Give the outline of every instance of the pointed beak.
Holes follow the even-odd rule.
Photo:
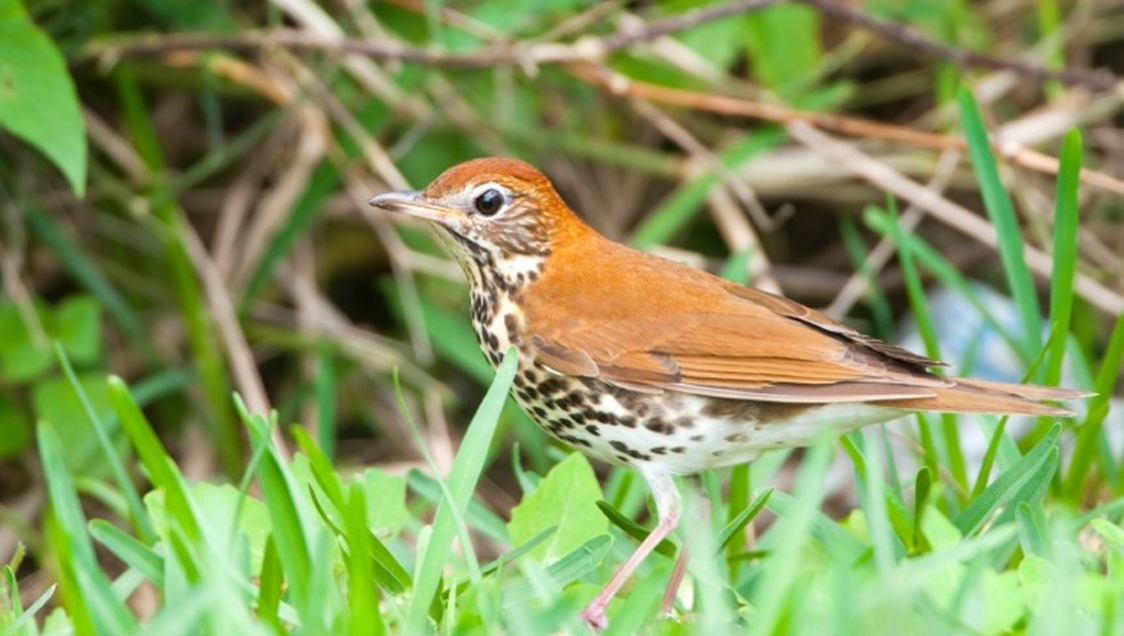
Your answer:
[[[390,192],[377,195],[368,200],[368,205],[392,212],[401,213],[447,225],[460,220],[464,217],[463,213],[457,210],[435,205],[426,200],[422,191],[412,191]]]

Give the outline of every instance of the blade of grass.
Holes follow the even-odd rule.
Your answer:
[[[1022,318],[1024,333],[1022,350],[1026,358],[1031,358],[1042,348],[1041,331],[1042,319],[1033,279],[1024,257],[1024,245],[1020,228],[1013,205],[1000,177],[998,167],[991,149],[991,143],[980,111],[969,88],[962,86],[958,94],[961,121],[969,147],[969,153],[985,207],[998,235],[1000,255],[1011,291]]]
[[[508,351],[496,372],[496,376],[467,430],[447,480],[450,497],[441,501],[424,554],[419,555],[420,563],[405,625],[405,633],[416,634],[426,631],[430,605],[435,597],[457,529],[454,526],[456,517],[463,517],[487,458],[487,452],[499,417],[518,366],[518,355],[513,348]]]
[[[803,549],[809,537],[815,536],[816,519],[823,516],[817,511],[823,495],[823,478],[827,471],[831,455],[829,441],[821,439],[805,453],[798,475],[793,497],[787,500],[775,495],[770,497],[770,509],[784,508],[777,513],[780,519],[767,536],[776,538],[776,545],[769,556],[770,566],[765,571],[752,601],[755,608],[754,619],[748,631],[752,634],[771,634],[783,630],[783,600],[790,593]],[[827,521],[833,529],[845,534],[847,532],[833,522]]]
[[[89,525],[90,535],[98,542],[129,566],[139,572],[159,589],[163,589],[164,579],[164,558],[148,546],[124,532],[119,528],[102,519],[93,519]]]
[[[202,536],[201,524],[193,507],[181,474],[132,396],[125,382],[117,376],[109,376],[107,381],[109,400],[147,473],[154,488],[163,490],[166,507],[171,517],[189,540],[196,541]]]
[[[155,534],[146,510],[143,505],[138,491],[130,478],[120,457],[110,438],[110,433],[105,423],[101,421],[76,376],[62,345],[57,340],[54,344],[56,357],[71,388],[75,393],[90,424],[94,431],[114,479],[126,503],[131,523],[144,541],[151,542],[155,540]]]
[[[348,605],[351,610],[349,626],[349,633],[355,636],[367,635],[378,636],[387,632],[379,609],[379,596],[376,587],[372,584],[374,576],[371,559],[354,557],[370,553],[372,548],[370,540],[372,535],[367,525],[366,497],[361,485],[353,482],[350,488],[347,508],[343,511],[349,552],[353,557],[347,560],[348,584]]]
[[[1089,402],[1088,411],[1085,421],[1078,430],[1076,443],[1071,458],[1071,464],[1063,485],[1063,491],[1068,499],[1076,503],[1080,501],[1084,493],[1084,484],[1094,460],[1099,439],[1102,437],[1103,425],[1109,410],[1112,394],[1124,367],[1124,315],[1117,319],[1094,381],[1094,388],[1097,393]],[[1117,484],[1117,492],[1121,491],[1123,484]]]
[[[742,536],[742,531],[759,513],[766,505],[775,488],[769,487],[764,490],[754,501],[735,516],[721,529],[716,538],[717,544],[724,549],[736,544],[734,539]]]
[[[115,596],[111,584],[99,566],[92,542],[86,530],[86,521],[65,461],[61,442],[49,423],[41,422],[37,429],[38,448],[51,506],[56,519],[54,537],[60,567],[65,574],[61,577],[66,604],[78,634],[108,633],[113,634],[133,633],[137,628],[136,620],[122,601]]]
[[[257,467],[257,476],[273,531],[278,555],[287,581],[293,604],[297,610],[306,628],[313,629],[323,618],[313,587],[314,583],[312,549],[298,502],[292,475],[280,457],[276,448],[269,443]],[[257,441],[270,436],[270,432],[275,424],[260,414],[250,414],[239,396],[235,395],[235,409]]]
[[[651,531],[625,516],[614,508],[606,501],[600,500],[595,503],[608,520],[634,539],[640,542],[647,538]],[[675,558],[677,550],[675,544],[665,538],[655,547],[654,551],[669,558]]]
[[[891,236],[898,249],[903,278],[906,284],[907,294],[919,332],[925,345],[926,355],[934,360],[940,360],[940,354],[937,333],[922,282],[914,260],[913,242],[904,239],[905,233],[899,222],[895,201],[891,197],[887,207],[891,223]],[[941,414],[941,427],[947,464],[950,472],[959,487],[951,492],[965,492],[967,488],[967,469],[960,443],[955,417],[950,414]],[[939,464],[934,443],[925,447],[926,464],[937,474]],[[932,440],[932,434],[924,417],[918,416],[922,440]]]
[[[238,474],[242,451],[241,439],[228,403],[230,382],[224,365],[217,333],[211,326],[209,312],[182,237],[183,213],[174,202],[166,179],[160,176],[165,174],[165,163],[159,140],[139,85],[129,66],[121,65],[114,69],[113,77],[124,114],[124,119],[138,151],[154,178],[149,195],[160,203],[152,208],[152,215],[158,223],[159,235],[164,247],[163,269],[167,272],[186,324],[192,359],[196,362],[207,400],[208,411],[216,433],[219,455],[228,474]]]
[[[329,459],[335,456],[336,436],[337,388],[336,367],[334,358],[329,347],[325,346],[319,346],[315,355],[316,372],[315,383],[317,427],[316,431],[319,446]]]
[[[1044,476],[1039,473],[1048,463],[1055,450],[1061,427],[1056,423],[1044,439],[1000,476],[978,497],[974,499],[964,511],[952,521],[965,537],[975,533],[993,513],[1016,497],[1028,482],[1036,482],[1041,479],[1050,480],[1054,473]]]
[[[50,600],[58,586],[57,582],[52,584],[30,605],[25,610],[20,600],[18,584],[15,575],[10,566],[5,565],[3,569],[3,575],[7,582],[7,586],[11,593],[11,604],[10,611],[20,613],[0,632],[1,636],[37,636],[38,631],[34,626],[34,617]],[[22,629],[25,624],[29,625],[27,629]]]
[[[1050,313],[1050,328],[1052,344],[1046,366],[1045,382],[1049,385],[1056,385],[1060,382],[1067,343],[1074,298],[1074,279],[1076,266],[1079,213],[1078,202],[1079,177],[1081,166],[1082,142],[1080,132],[1075,129],[1066,134],[1061,156],[1056,191],[1054,222],[1053,268],[1051,278]]]
[[[52,252],[59,262],[80,285],[94,294],[116,322],[125,336],[149,362],[159,359],[139,317],[81,245],[71,239],[50,215],[32,205],[27,205],[25,215],[28,224],[40,239]]]
[[[289,633],[282,628],[278,615],[283,591],[284,579],[284,571],[273,535],[271,534],[267,539],[265,544],[259,582],[259,592],[257,600],[257,609],[259,618],[267,625],[271,626],[277,635]]]

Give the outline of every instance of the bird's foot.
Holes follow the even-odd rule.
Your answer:
[[[605,606],[595,600],[582,611],[580,615],[581,619],[596,632],[607,628],[608,622],[605,612]]]

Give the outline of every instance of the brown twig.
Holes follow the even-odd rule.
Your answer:
[[[1118,79],[1110,71],[1103,69],[1090,70],[1084,69],[1061,68],[1055,69],[1027,61],[1002,57],[960,48],[931,39],[917,31],[901,25],[870,16],[851,4],[829,0],[792,0],[812,7],[824,14],[841,18],[898,43],[911,50],[922,55],[944,59],[962,67],[986,68],[998,70],[1011,70],[1021,75],[1041,81],[1056,81],[1069,85],[1081,85],[1097,91],[1108,91],[1115,87]]]
[[[633,80],[602,67],[590,65],[575,65],[570,68],[572,74],[582,80],[620,97],[636,98],[703,111],[759,119],[788,125],[801,123],[849,136],[877,139],[939,151],[967,151],[967,142],[963,137],[939,134],[851,117],[796,110],[785,106],[723,95],[679,89]],[[1056,175],[1058,170],[1057,159],[1011,142],[992,142],[993,150],[1008,161],[1037,172]],[[1124,181],[1103,173],[1083,167],[1080,176],[1082,183],[1124,196]]]
[[[596,62],[615,52],[728,17],[748,13],[776,4],[782,0],[735,0],[722,4],[699,8],[633,28],[625,28],[605,37],[585,36],[571,42],[541,42],[492,45],[466,54],[414,47],[394,41],[371,41],[285,30],[227,35],[201,34],[161,34],[125,41],[93,43],[85,50],[86,56],[104,60],[205,49],[219,49],[235,52],[250,52],[276,47],[299,50],[361,55],[375,60],[411,62],[434,66],[469,68],[485,68],[497,66],[518,66],[531,70],[540,65]],[[933,40],[907,27],[874,18],[851,6],[829,0],[791,0],[806,4],[826,14],[845,19],[922,54],[947,60],[961,66],[1010,70],[1041,81],[1055,81],[1070,85],[1081,85],[1096,91],[1113,90],[1119,80],[1111,71],[1063,68],[1055,69],[1031,62],[966,50]]]
[[[997,229],[986,220],[928,188],[906,177],[889,166],[872,158],[851,145],[839,141],[804,122],[793,122],[786,127],[792,137],[833,161],[845,166],[857,176],[924,210],[933,218],[993,249],[998,247]],[[1124,311],[1124,296],[1079,271],[1074,282],[1076,292],[1091,304],[1112,315],[1121,315]],[[1046,278],[1052,275],[1052,260],[1050,255],[1028,244],[1024,249],[1024,258],[1032,272]]]

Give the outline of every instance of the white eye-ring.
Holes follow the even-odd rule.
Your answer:
[[[486,216],[493,216],[501,210],[507,202],[507,197],[501,188],[493,184],[489,183],[477,188],[473,200],[473,208],[480,214]]]

